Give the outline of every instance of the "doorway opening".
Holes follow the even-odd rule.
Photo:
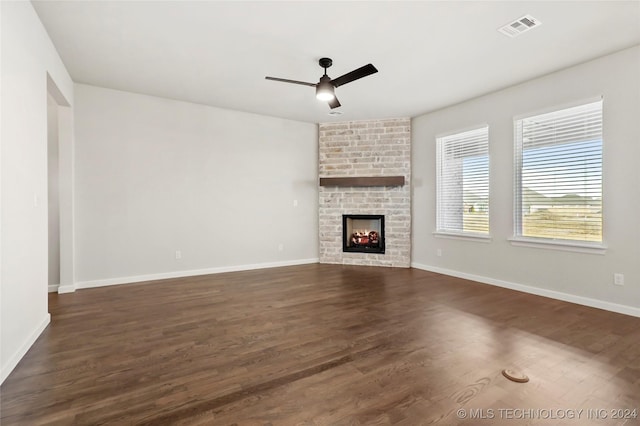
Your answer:
[[[58,105],[53,97],[51,93],[47,93],[47,168],[48,190],[48,292],[58,291],[60,283],[60,208],[59,185],[59,145],[58,122]]]
[[[73,115],[71,106],[49,74],[47,74],[47,167],[48,248],[48,291],[62,293],[75,291],[74,281],[73,246]]]

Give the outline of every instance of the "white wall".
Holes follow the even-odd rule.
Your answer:
[[[76,284],[77,288],[234,269],[318,261],[317,224],[317,128],[315,124],[297,122],[78,84],[75,88],[75,186]],[[182,259],[175,259],[175,250],[181,250]]]
[[[413,135],[413,262],[414,266],[573,301],[640,316],[640,166],[640,47],[635,47],[494,93],[415,118],[412,123]],[[513,235],[513,116],[600,96],[604,96],[603,196],[604,208],[604,239],[608,249],[605,255],[590,254],[514,246],[506,240]],[[490,221],[492,240],[490,244],[435,237],[436,188],[435,137],[439,134],[488,122],[490,129]],[[613,272],[625,273],[625,287],[613,286]],[[437,257],[437,249],[442,249],[442,257]]]
[[[30,2],[4,2],[0,3],[1,17],[1,138],[1,219],[0,346],[1,382],[8,375],[48,323],[47,302],[48,267],[47,248],[47,72],[51,76],[68,102],[73,103],[73,84],[64,66],[32,7]]]

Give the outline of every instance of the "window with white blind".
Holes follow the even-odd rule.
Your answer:
[[[488,139],[488,125],[480,128],[453,134],[437,138],[437,232],[451,234],[489,236],[489,162]]]
[[[516,174],[515,197],[515,237],[521,237],[593,244],[602,243],[602,99],[597,101],[544,114],[532,116],[515,120],[515,164]]]

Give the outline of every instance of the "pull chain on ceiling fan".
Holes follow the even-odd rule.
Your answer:
[[[371,64],[368,64],[332,80],[327,74],[327,68],[332,67],[332,60],[329,58],[320,58],[319,65],[324,69],[324,73],[317,84],[287,79],[266,76],[265,79],[270,80],[316,87],[316,95],[317,99],[328,102],[331,109],[342,106],[335,95],[335,88],[375,73],[379,71]]]

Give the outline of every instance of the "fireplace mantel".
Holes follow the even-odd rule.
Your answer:
[[[405,176],[376,176],[374,177],[321,177],[319,185],[322,186],[349,187],[362,187],[385,186],[403,186],[405,183]]]

